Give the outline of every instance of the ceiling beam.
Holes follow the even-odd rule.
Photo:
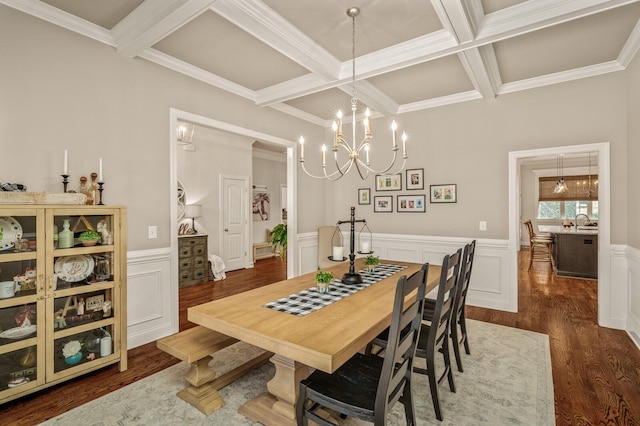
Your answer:
[[[473,39],[461,45],[455,36],[446,29],[441,30],[383,49],[358,57],[358,79],[363,79],[404,68],[449,55],[484,46],[499,40],[533,31],[638,1],[636,0],[537,0],[522,3],[484,16],[477,26],[477,36]],[[292,99],[345,84],[346,78],[332,80],[316,79],[316,86],[301,87],[297,78],[258,91],[256,96],[259,105],[267,105]],[[500,81],[500,76],[495,74],[490,57],[481,52],[480,57],[485,57],[484,65],[489,67],[483,72],[476,70],[469,77],[478,82],[478,89],[488,96],[491,91],[497,91],[497,86],[490,90],[489,81],[495,84]],[[477,6],[471,5],[468,10],[469,16],[477,16]],[[350,68],[351,60],[342,64],[343,69]],[[447,27],[453,27],[449,20]],[[450,2],[442,0],[443,4]]]
[[[226,19],[264,43],[313,73],[325,79],[333,80],[338,78],[341,66],[341,62],[305,34],[261,1],[253,0],[235,0],[233,1],[218,1],[212,5],[211,10]]]
[[[117,52],[123,56],[130,58],[140,55],[145,49],[149,48],[207,10],[216,0],[146,0],[119,22],[112,30],[112,34],[116,43]]]

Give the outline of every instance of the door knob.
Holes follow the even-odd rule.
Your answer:
[[[227,228],[225,228],[224,231],[227,232],[230,230]]]

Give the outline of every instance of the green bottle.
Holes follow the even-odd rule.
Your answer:
[[[63,230],[59,232],[58,237],[58,242],[59,248],[69,248],[73,247],[74,239],[74,235],[70,228],[70,222],[69,224],[70,219],[63,219]]]

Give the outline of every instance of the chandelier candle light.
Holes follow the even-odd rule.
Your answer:
[[[348,16],[352,18],[352,97],[351,101],[352,119],[352,139],[350,144],[345,140],[343,132],[343,116],[340,110],[337,114],[337,121],[332,122],[333,138],[333,153],[336,170],[327,174],[326,157],[327,146],[322,144],[322,175],[315,175],[306,170],[304,155],[304,137],[300,136],[300,156],[299,161],[306,174],[314,178],[327,179],[334,181],[339,179],[350,171],[354,164],[362,180],[368,177],[369,172],[376,174],[396,174],[404,168],[407,158],[406,146],[407,136],[405,132],[402,133],[403,163],[396,171],[390,172],[395,164],[398,153],[398,148],[396,136],[397,125],[394,120],[391,125],[392,133],[392,149],[393,157],[389,166],[381,170],[375,170],[370,165],[370,157],[371,143],[373,138],[370,123],[371,111],[367,108],[364,114],[364,137],[358,144],[356,140],[356,118],[357,102],[355,87],[356,76],[355,71],[355,18],[360,12],[360,8],[352,7],[346,10]],[[338,156],[339,149],[344,149],[349,157],[342,163]]]

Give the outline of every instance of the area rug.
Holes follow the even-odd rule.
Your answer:
[[[439,388],[444,421],[440,422],[435,418],[427,378],[419,374],[414,375],[414,397],[418,425],[555,425],[553,387],[548,336],[542,334],[476,321],[468,321],[468,331],[472,355],[463,355],[464,374],[455,370],[456,393],[450,392],[445,381]],[[227,405],[207,417],[174,395],[186,385],[182,377],[188,369],[187,363],[181,363],[134,383],[43,423],[47,425],[227,425],[253,425],[257,424],[237,413],[238,407],[266,390],[266,383],[273,376],[274,368],[271,363],[266,364],[219,391]],[[243,343],[238,343],[218,353],[211,365],[221,373],[234,367],[240,360],[255,356],[262,350]],[[404,412],[401,404],[397,404],[389,415],[387,425],[405,425]],[[354,419],[345,419],[342,424],[351,426],[368,424]],[[417,359],[417,364],[424,363],[423,359]]]

